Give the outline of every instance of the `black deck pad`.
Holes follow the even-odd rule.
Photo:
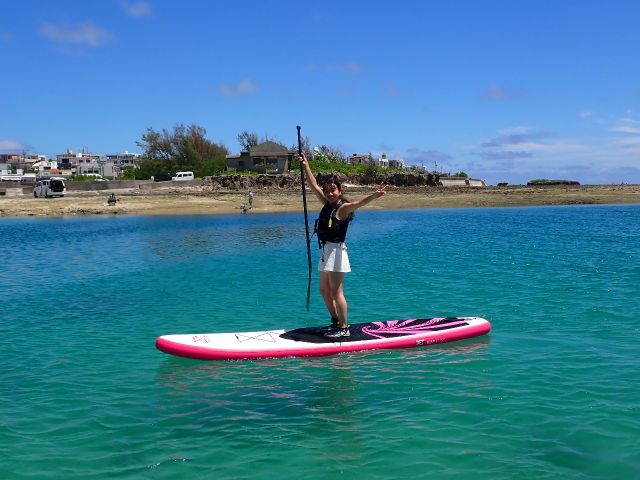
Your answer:
[[[351,324],[350,329],[351,334],[349,337],[327,338],[323,335],[327,332],[326,327],[305,327],[287,331],[280,335],[281,338],[310,343],[345,342],[375,340],[383,338],[391,338],[445,330],[469,324],[463,318],[451,317],[443,318],[428,318],[380,321],[357,324]]]

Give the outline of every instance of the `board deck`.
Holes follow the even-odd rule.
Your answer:
[[[325,339],[323,327],[308,327],[291,330],[275,330],[251,332],[165,335],[157,338],[156,346],[160,351],[177,356],[205,360],[232,360],[270,358],[294,356],[323,356],[356,351],[380,349],[408,348],[455,341],[487,334],[492,327],[486,319],[479,317],[439,317],[398,320],[378,321],[351,325],[351,336],[337,339]]]

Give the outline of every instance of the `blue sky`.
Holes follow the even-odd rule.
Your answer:
[[[139,152],[136,143],[148,127],[172,129],[176,123],[201,125],[211,140],[222,143],[232,152],[239,152],[236,136],[245,129],[293,146],[298,123],[312,145],[331,145],[347,153],[372,153],[451,173],[461,170],[490,182],[524,183],[535,178],[569,179],[587,183],[640,183],[640,2],[634,1],[396,1],[182,1],[138,0],[64,1],[2,0],[0,10],[0,152],[26,151],[50,155],[86,148],[92,153]]]

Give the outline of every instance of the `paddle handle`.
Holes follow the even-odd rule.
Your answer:
[[[300,163],[301,180],[303,204],[305,227],[307,251],[308,265],[308,283],[306,307],[309,312],[310,304],[311,278],[312,274],[312,264],[310,244],[310,239],[308,219],[307,202],[306,198],[305,177],[304,167],[302,163]],[[296,125],[297,130],[298,148],[298,154],[302,156],[301,127]]]

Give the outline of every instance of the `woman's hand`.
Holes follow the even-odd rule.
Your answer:
[[[389,185],[383,182],[374,192],[360,199],[353,202],[345,203],[339,208],[337,214],[338,218],[345,218],[359,208],[382,196],[386,194],[386,189]]]
[[[388,186],[389,185],[383,182],[376,190],[374,193],[377,197],[378,197],[382,196],[386,194],[386,189]]]
[[[298,154],[299,162],[306,172],[307,173],[306,177],[312,189],[319,201],[323,204],[326,202],[322,188],[318,184],[316,179],[306,158],[304,154]]]

